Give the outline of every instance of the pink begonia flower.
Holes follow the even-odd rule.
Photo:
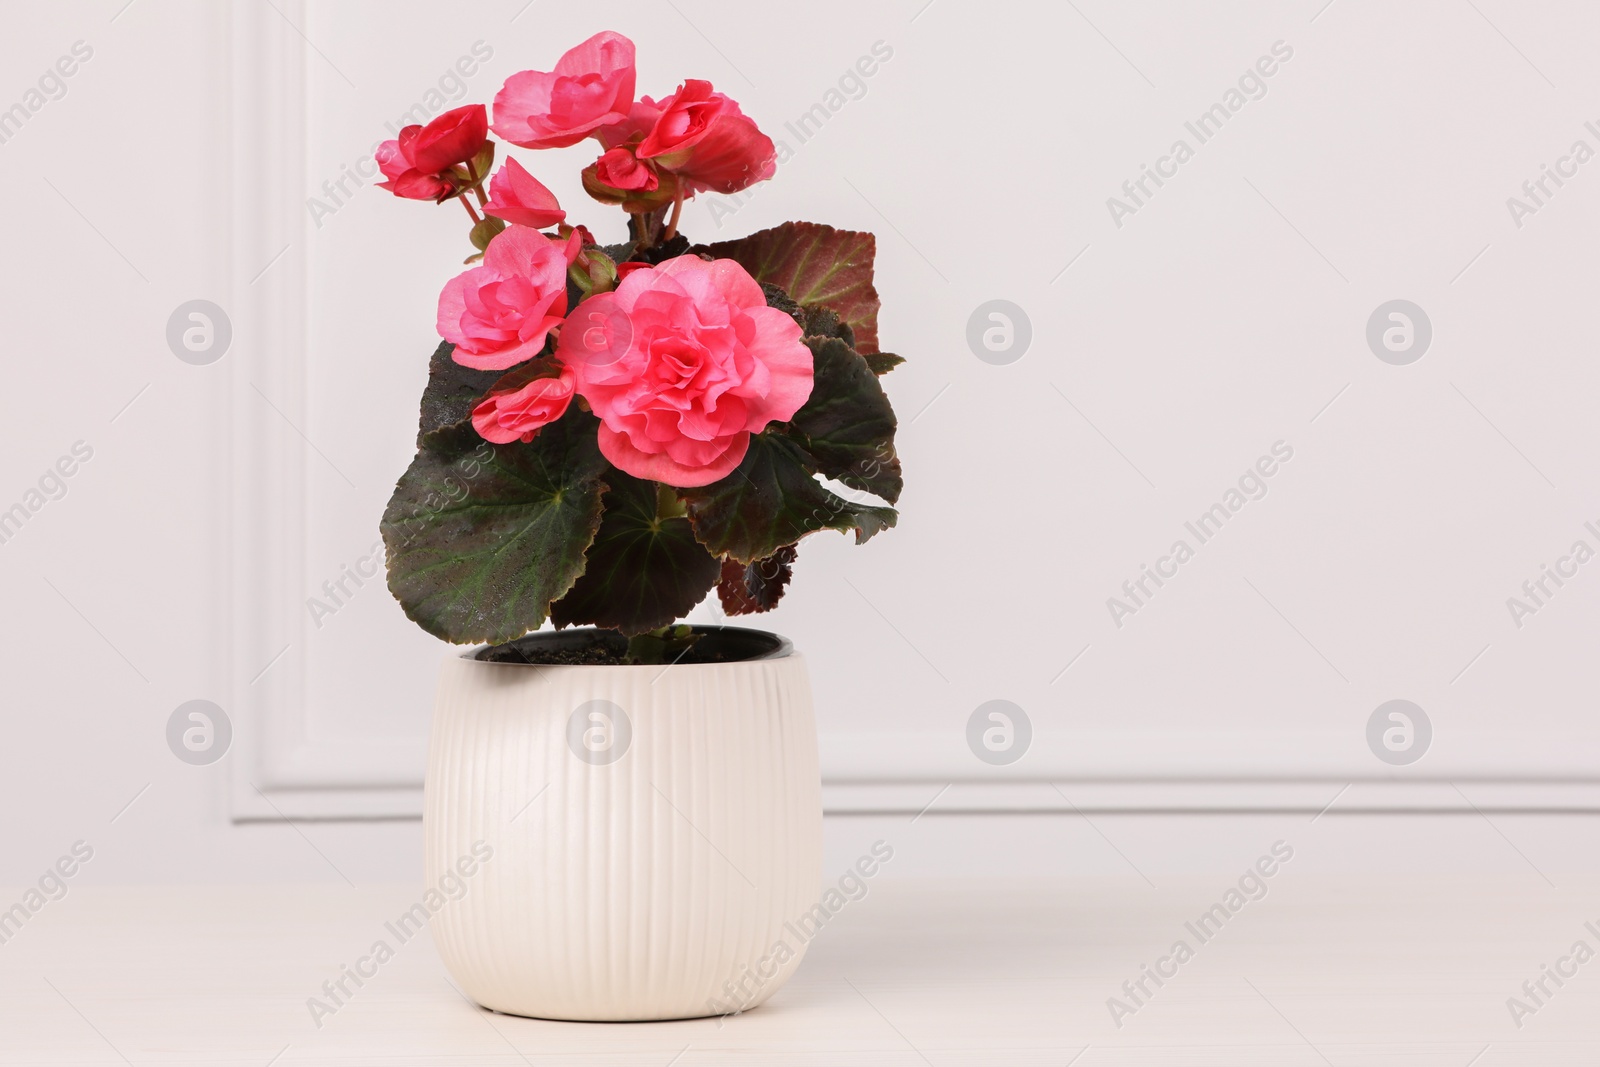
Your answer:
[[[561,366],[557,377],[538,377],[517,389],[504,392],[492,392],[474,407],[471,414],[472,423],[482,437],[491,443],[504,444],[514,441],[531,442],[544,426],[557,420],[566,412],[575,390],[575,378],[570,368]]]
[[[454,192],[454,184],[441,174],[454,165],[473,159],[487,141],[487,115],[483,105],[468,105],[442,114],[424,126],[412,125],[403,128],[396,139],[383,142],[375,152],[375,160],[387,180],[378,185],[404,198],[442,200]]]
[[[527,148],[553,148],[571,146],[601,127],[626,120],[633,101],[635,86],[634,44],[626,36],[605,30],[563,54],[551,72],[525,71],[511,75],[494,99],[493,131],[505,141]]]
[[[594,136],[606,150],[641,140],[653,129],[662,112],[662,107],[647,96],[631,104],[626,120],[597,129]]]
[[[539,229],[557,225],[564,221],[566,214],[560,207],[554,194],[513,159],[507,159],[505,163],[493,176],[489,185],[490,199],[484,206],[484,211],[505,221]]]
[[[694,191],[737,192],[754,183],[771,177],[777,168],[774,144],[730,97],[713,90],[709,82],[689,79],[671,96],[660,102],[661,115],[636,149],[638,157],[677,174]]]
[[[594,163],[582,171],[581,178],[585,192],[602,203],[619,205],[630,214],[648,213],[673,202],[683,188],[672,173],[639,161],[634,154],[634,145],[610,148]]]
[[[448,282],[439,297],[437,327],[441,337],[455,345],[453,360],[464,366],[481,370],[504,370],[539,354],[550,331],[562,321],[567,309],[566,271],[581,249],[581,238],[576,230],[564,242],[556,241],[529,227],[512,226],[491,240],[482,263]]]
[[[731,474],[748,451],[750,434],[792,417],[809,398],[813,385],[813,358],[793,317],[767,305],[761,287],[738,262],[683,255],[652,268],[628,270],[616,290],[586,299],[563,329],[556,355],[577,374],[577,390],[601,421],[599,448],[610,462],[628,474],[678,487],[704,486]]]
[[[658,187],[659,181],[654,171],[640,162],[628,148],[618,146],[603,153],[595,163],[595,176],[601,183],[614,189],[630,191],[652,191]]]

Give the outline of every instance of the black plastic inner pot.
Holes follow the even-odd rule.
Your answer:
[[[616,631],[596,628],[575,628],[566,630],[537,632],[507,643],[478,649],[467,657],[480,661],[548,665],[619,665],[625,663],[629,640]],[[679,664],[728,663],[780,658],[790,654],[793,646],[786,638],[761,630],[721,626],[692,626],[698,638],[682,655],[669,658],[668,662]]]

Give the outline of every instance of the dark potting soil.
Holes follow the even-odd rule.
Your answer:
[[[599,644],[585,648],[524,648],[515,642],[483,649],[473,658],[490,662],[507,662],[543,665],[621,665],[625,663],[625,649],[621,652]]]

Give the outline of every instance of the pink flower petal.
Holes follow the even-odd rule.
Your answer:
[[[540,229],[560,224],[566,216],[553,193],[529,173],[514,159],[508,158],[502,168],[495,173],[489,184],[490,198],[484,207],[485,212],[509,222]]]
[[[792,316],[767,306],[761,288],[742,267],[730,260],[707,262],[688,254],[655,267],[631,270],[615,291],[585,300],[562,328],[558,357],[573,369],[578,390],[602,422],[603,452],[624,470],[677,486],[706,485],[730,472],[748,448],[748,435],[793,415],[808,399],[814,384],[813,359]]]
[[[651,454],[638,450],[629,438],[602,424],[598,439],[600,451],[614,466],[635,477],[683,488],[704,486],[720,480],[732,473],[743,459],[749,448],[749,436],[746,432],[726,441],[720,454],[712,461],[691,466],[678,463],[665,452]]]
[[[440,295],[436,323],[441,337],[455,345],[452,359],[463,366],[488,370],[504,369],[539,355],[551,330],[560,324],[567,310],[566,269],[582,246],[576,231],[564,242],[555,241],[529,227],[514,225],[491,240],[483,263],[448,281]]]
[[[630,39],[612,31],[603,31],[565,53],[551,72],[523,71],[511,76],[494,99],[493,132],[510,143],[529,148],[553,148],[573,145],[602,127],[624,122],[629,117],[635,89],[635,49]]]

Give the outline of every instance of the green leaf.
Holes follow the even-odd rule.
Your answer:
[[[630,240],[616,244],[599,246],[600,250],[615,263],[622,263],[630,260],[637,248],[635,241]]]
[[[878,352],[877,319],[880,301],[873,284],[874,236],[870,233],[847,231],[809,222],[788,222],[740,239],[697,247],[694,251],[738,261],[758,281],[780,286],[794,301],[807,308],[822,306],[833,309],[854,331],[854,347],[864,355]]]
[[[802,328],[803,335],[817,332],[807,328],[808,311],[791,299],[782,288],[770,283],[762,282],[761,287],[768,306],[781,310],[792,317]],[[836,315],[833,320],[837,322]]]
[[[675,663],[687,656],[703,635],[696,632],[690,625],[666,626],[630,637],[627,646],[626,663],[638,665],[657,665]]]
[[[604,513],[599,529],[587,553],[587,568],[568,594],[551,607],[551,617],[557,628],[584,623],[616,629],[630,637],[663,627],[691,611],[718,580],[720,564],[697,540],[687,518],[660,516],[656,483],[635,478],[612,468],[602,476],[609,487],[604,497]]]
[[[537,379],[559,377],[562,368],[560,364],[542,354],[518,364],[505,371],[490,372],[496,376],[488,393],[504,393],[515,392]]]
[[[509,641],[541,626],[553,601],[565,595],[585,569],[585,553],[601,523],[604,460],[598,452],[596,418],[573,405],[562,419],[544,428],[533,442],[493,445],[481,439],[469,423],[450,426],[424,435],[418,455],[398,483],[380,524],[387,550],[389,587],[408,617],[430,633],[456,643]]]
[[[570,285],[576,285],[585,298],[597,291],[606,292],[613,290],[617,283],[616,263],[596,247],[590,246],[583,249],[576,260],[568,268],[568,280]]]
[[[726,478],[707,486],[680,490],[697,537],[712,553],[746,564],[768,556],[805,535],[822,529],[855,530],[857,543],[862,543],[881,530],[895,525],[897,514],[892,508],[857,505],[836,496],[814,478],[815,465],[799,444],[791,439],[771,432],[751,436],[748,452],[738,468]]]
[[[470,415],[471,411],[501,376],[501,372],[473,370],[456,363],[451,356],[455,346],[447,341],[441,343],[431,357],[428,382],[422,397],[419,425],[419,447],[422,437],[432,432],[465,421]]]
[[[891,503],[896,502],[903,486],[900,463],[893,444],[897,420],[882,387],[865,358],[839,338],[814,336],[804,339],[814,356],[814,385],[810,398],[790,421],[790,433],[797,433],[822,474],[850,487],[880,496]]]
[[[800,320],[805,336],[815,335],[840,338],[853,348],[855,344],[854,334],[849,324],[841,319],[830,307],[815,307],[804,310],[803,316]]]
[[[496,144],[491,140],[487,140],[473,159],[471,173],[476,174],[476,180],[471,187],[481,187],[490,177],[496,152]]]
[[[680,232],[671,238],[641,249],[634,253],[635,260],[658,265],[670,259],[686,254],[690,251],[690,240]]]
[[[792,576],[792,566],[797,554],[796,546],[790,545],[779,549],[773,555],[749,564],[742,564],[731,560],[723,561],[718,593],[725,613],[731,616],[771,611],[781,598]]]
[[[878,352],[862,356],[876,375],[881,376],[892,370],[897,366],[905,362],[904,357],[891,353]]]
[[[819,336],[839,338],[854,349],[855,345],[854,333],[849,324],[840,319],[834,311],[825,307],[814,307],[804,310],[797,320],[801,323],[805,337]],[[902,356],[882,351],[862,354],[874,374],[881,376],[905,361]],[[768,300],[769,306],[779,306],[769,293]]]
[[[473,226],[469,233],[469,239],[475,248],[484,253],[493,239],[506,229],[507,225],[503,220],[493,216],[486,216]]]

